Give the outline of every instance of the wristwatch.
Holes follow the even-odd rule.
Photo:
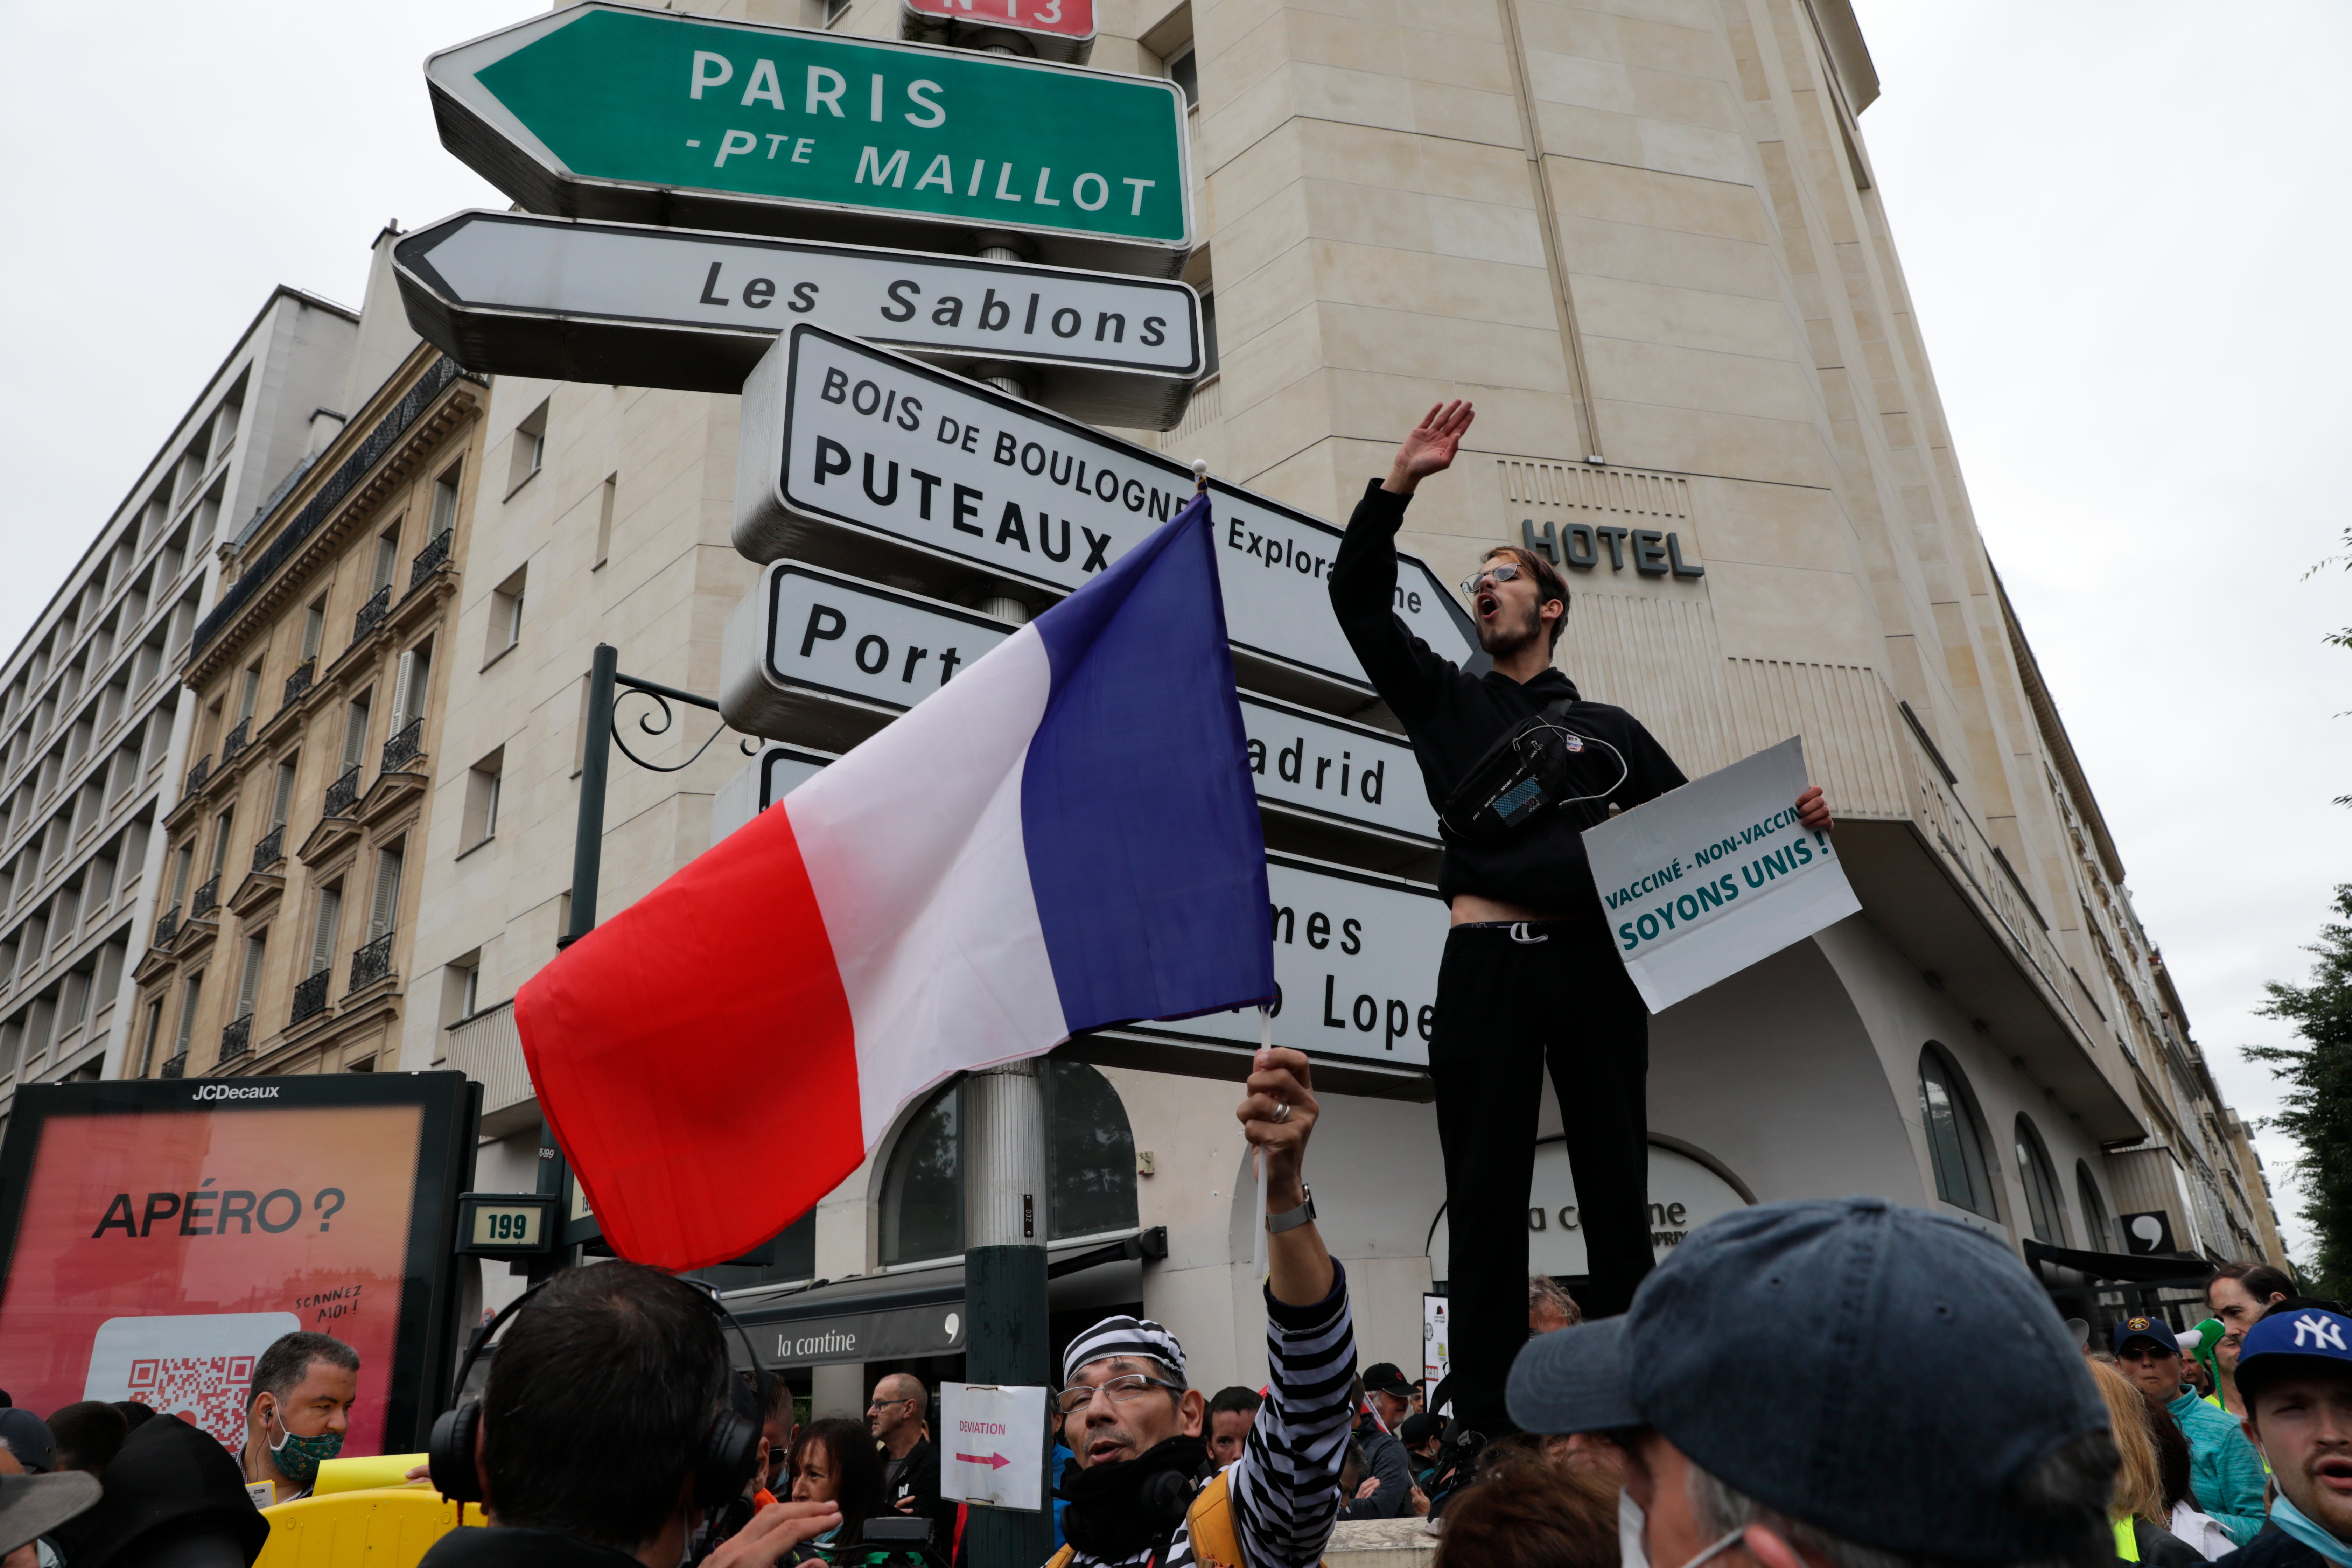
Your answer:
[[[1269,1235],[1279,1235],[1316,1219],[1316,1211],[1310,1186],[1301,1184],[1307,1197],[1300,1205],[1278,1214],[1269,1214],[1265,1226]]]

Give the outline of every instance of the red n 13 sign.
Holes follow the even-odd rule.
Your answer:
[[[908,11],[922,16],[944,18],[976,26],[1002,26],[1024,31],[1073,38],[1091,37],[1095,31],[1094,0],[903,0]]]

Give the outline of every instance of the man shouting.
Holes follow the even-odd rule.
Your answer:
[[[1493,1436],[1510,1430],[1504,1384],[1520,1343],[1528,1254],[1526,1220],[1542,1071],[1548,1062],[1561,1109],[1589,1260],[1588,1316],[1622,1314],[1652,1263],[1646,1187],[1647,1010],[1617,954],[1586,859],[1581,832],[1687,782],[1641,722],[1619,708],[1584,700],[1551,659],[1569,612],[1569,593],[1556,567],[1532,552],[1506,544],[1489,551],[1465,588],[1492,669],[1474,677],[1436,654],[1397,617],[1394,539],[1417,484],[1450,467],[1475,416],[1467,402],[1434,405],[1403,442],[1385,479],[1367,485],[1329,572],[1329,592],[1340,625],[1378,692],[1406,730],[1443,826],[1442,889],[1453,921],[1441,967],[1430,1056],[1448,1192],[1453,1372],[1444,1393],[1463,1427]],[[1491,795],[1496,748],[1511,735],[1553,746],[1564,772],[1539,798],[1513,790]],[[1817,787],[1795,803],[1807,829],[1827,831],[1832,816]]]

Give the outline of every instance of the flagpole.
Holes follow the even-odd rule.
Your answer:
[[[1269,1169],[1265,1149],[1255,1150],[1256,1164],[1256,1190],[1253,1279],[1262,1283],[1267,1277],[1269,1270],[1267,1219],[1269,1215]],[[1261,1006],[1261,1051],[1270,1050],[1273,1045],[1270,1007]]]

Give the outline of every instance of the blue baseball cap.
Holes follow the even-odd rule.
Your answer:
[[[2320,1308],[2275,1309],[2247,1331],[2241,1343],[2236,1376],[2238,1390],[2250,1405],[2257,1389],[2283,1375],[2316,1373],[2341,1378],[2352,1377],[2352,1317]]]
[[[2180,1353],[2179,1335],[2164,1321],[2142,1316],[2133,1316],[2117,1321],[2110,1329],[2111,1349],[2119,1356],[2132,1341],[2145,1340],[2166,1352],[2177,1355]]]
[[[2077,1505],[2050,1502],[2033,1484],[2044,1461],[2084,1438],[2109,1439],[2109,1414],[2058,1310],[2006,1245],[1954,1219],[1862,1196],[1772,1204],[1734,1212],[1693,1231],[1640,1286],[1626,1314],[1538,1336],[1519,1352],[1506,1391],[1510,1417],[1526,1430],[1549,1434],[1650,1426],[1712,1476],[1787,1517],[1864,1546],[1926,1558],[1997,1562],[2073,1555],[2106,1531],[2105,1494]]]

